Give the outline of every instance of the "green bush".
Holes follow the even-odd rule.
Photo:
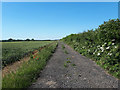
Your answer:
[[[82,33],[76,34],[72,34],[62,39],[62,41],[63,41],[69,45],[75,50],[77,51],[81,54],[90,58],[91,58],[104,68],[107,70],[113,75],[119,78],[120,74],[120,20],[118,19],[116,19],[112,20],[114,19],[110,20],[99,26],[97,29],[93,30],[88,30],[86,33],[85,31]]]

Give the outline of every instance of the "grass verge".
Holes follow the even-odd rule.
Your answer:
[[[36,79],[38,76],[40,72],[44,67],[45,66],[47,61],[54,52],[56,47],[57,47],[57,43],[55,43],[51,45],[47,47],[46,47],[39,52],[38,53],[34,58],[32,57],[28,62],[24,62],[21,66],[16,72],[17,73],[13,73],[13,72],[5,76],[2,80],[3,80],[2,82],[2,86],[3,90],[5,88],[26,88],[30,86]]]

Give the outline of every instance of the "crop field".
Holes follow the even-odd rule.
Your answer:
[[[4,77],[3,78],[2,87],[5,88],[25,88],[29,86],[30,84],[31,86],[32,81],[33,83],[36,77],[37,79],[37,77],[40,72],[44,67],[46,65],[47,61],[54,52],[57,46],[57,43],[55,42],[51,44],[48,43],[52,43],[50,42],[37,42],[35,43],[40,45],[35,47],[38,47],[43,45],[50,44],[49,45],[45,47],[39,51],[40,50],[36,50],[37,52],[37,54],[34,54],[34,53],[29,56],[31,57],[30,60],[21,64],[21,68],[20,66],[14,73],[12,72],[8,74]],[[33,43],[35,42],[30,42],[34,45]]]
[[[3,67],[6,66],[6,65],[21,59],[22,58],[30,52],[32,52],[34,50],[49,44],[53,42],[54,41],[21,41],[17,42],[2,42],[2,65]]]

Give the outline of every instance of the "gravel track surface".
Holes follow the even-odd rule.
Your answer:
[[[75,51],[70,47],[64,43],[65,49],[62,48],[63,43],[61,42],[59,42],[58,46],[55,53],[53,55],[49,61],[48,61],[46,66],[43,71],[42,70],[39,76],[39,77],[36,82],[31,85],[30,88],[118,88],[118,79],[117,79],[110,75],[105,72],[102,68],[97,65],[96,64],[96,63],[89,59],[81,55]],[[68,68],[64,66],[64,63],[66,63],[66,61],[70,61],[72,63],[67,63]],[[65,54],[65,50],[69,53],[67,54],[66,52]],[[76,65],[73,65],[74,64]]]

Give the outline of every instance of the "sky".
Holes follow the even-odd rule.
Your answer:
[[[120,0],[2,0],[2,2],[119,2]]]
[[[49,39],[53,40],[56,39],[60,39],[70,34],[80,33],[81,32],[96,28],[100,25],[103,24],[104,21],[108,21],[110,19],[117,19],[118,17],[118,2],[3,2],[2,5],[2,38],[3,40],[11,38],[16,39],[27,39],[27,38],[31,39],[33,38],[37,40],[42,40]]]

